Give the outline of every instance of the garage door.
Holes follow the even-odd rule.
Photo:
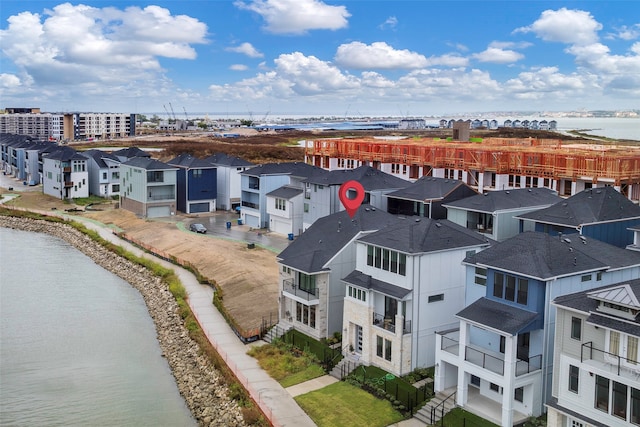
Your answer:
[[[166,217],[170,216],[171,212],[169,206],[154,206],[152,207],[148,207],[147,212],[147,217],[150,218]]]
[[[209,202],[205,202],[203,203],[191,203],[189,206],[189,213],[204,213],[209,212]]]
[[[246,214],[244,215],[245,221],[245,225],[256,228],[261,228],[259,222],[259,217],[251,215]]]
[[[291,231],[291,225],[287,222],[274,219],[272,219],[271,222],[271,231],[275,232],[280,234],[287,235],[292,232]]]

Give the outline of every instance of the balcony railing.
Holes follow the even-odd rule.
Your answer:
[[[150,194],[148,198],[147,197],[147,201],[157,201],[172,200],[176,199],[174,194]]]
[[[303,288],[296,284],[293,279],[287,279],[283,281],[283,288],[284,292],[294,295],[307,301],[315,300],[319,299],[319,290],[317,287],[311,288]]]
[[[491,371],[500,375],[504,375],[504,360],[468,346],[465,346],[465,361],[467,361],[483,368]]]
[[[581,362],[588,360],[592,360],[609,364],[617,369],[617,375],[621,375],[621,368],[628,369],[637,373],[640,372],[640,365],[637,359],[629,359],[594,347],[593,342],[587,342],[581,345]]]
[[[72,181],[65,181],[64,183],[64,187],[66,188],[73,187],[74,185]]]
[[[247,207],[258,210],[260,209],[259,203],[255,203],[244,201],[242,201],[241,204],[243,207]]]
[[[383,314],[373,313],[373,325],[394,333],[395,333],[396,329],[396,325],[394,319],[394,318],[382,315]],[[403,334],[411,333],[411,320],[405,320],[403,326]]]
[[[63,167],[63,173],[71,173],[71,167]]]

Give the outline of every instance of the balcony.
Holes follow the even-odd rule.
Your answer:
[[[74,185],[72,181],[65,181],[64,183],[64,187],[67,188],[73,187]]]
[[[316,287],[310,289],[302,288],[295,283],[294,279],[288,279],[283,281],[283,291],[288,294],[293,295],[306,301],[314,301],[319,299],[319,289]]]
[[[63,173],[71,173],[72,170],[71,167],[67,166],[65,167],[63,167]]]
[[[246,201],[242,201],[241,204],[244,207],[246,207],[258,210],[260,209],[260,207],[259,203],[254,203]]]
[[[627,358],[596,348],[592,342],[587,342],[581,345],[581,362],[590,362],[589,364],[596,366],[606,371],[617,374],[619,376],[635,378],[640,374],[640,366],[637,359],[633,359]]]
[[[373,316],[373,325],[391,332],[395,334],[396,329],[396,325],[394,319],[390,317],[386,317],[382,314],[374,313]],[[403,334],[407,334],[411,333],[411,320],[405,320],[403,327]]]

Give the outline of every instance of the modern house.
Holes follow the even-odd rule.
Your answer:
[[[118,196],[120,192],[120,165],[121,161],[114,155],[100,150],[93,149],[80,153],[88,159],[89,183],[89,188],[90,194],[106,198],[111,197]]]
[[[41,178],[39,168],[39,153],[47,148],[56,147],[55,145],[49,142],[41,141],[25,135],[0,134],[0,169],[4,174],[12,176],[21,181],[31,185],[41,184]]]
[[[531,224],[526,227],[521,227],[519,219],[513,218],[517,215],[539,210],[550,206],[562,200],[554,191],[544,188],[526,188],[522,189],[492,191],[442,204],[447,210],[447,219],[465,227],[482,233],[495,240],[501,241],[524,231],[532,231],[535,227]]]
[[[552,427],[577,426],[601,426],[620,427],[640,424],[640,366],[638,357],[640,337],[640,278],[554,298],[553,304],[556,308],[555,345],[552,397],[547,404],[547,426]]]
[[[303,226],[305,230],[318,219],[331,214],[345,209],[339,198],[339,189],[343,183],[353,180],[358,182],[363,186],[365,193],[363,203],[369,204],[378,209],[387,211],[387,200],[384,196],[389,193],[408,186],[410,182],[368,166],[361,166],[356,168],[330,171],[321,170],[304,181],[306,186],[303,214]]]
[[[374,365],[395,375],[404,375],[416,368],[433,366],[435,362],[436,331],[452,328],[458,324],[455,313],[464,307],[465,269],[460,265],[466,256],[489,246],[490,242],[486,237],[446,220],[436,220],[420,217],[401,218],[394,224],[357,239],[355,268],[342,279],[346,288],[343,319],[343,344],[349,344],[349,357],[356,357],[363,365]]]
[[[217,168],[207,161],[195,157],[187,153],[184,153],[167,162],[169,165],[177,168],[177,209],[182,212],[189,214],[214,212],[216,209],[217,185]]]
[[[255,165],[243,159],[223,153],[217,153],[204,159],[217,167],[217,209],[224,210],[233,210],[240,207],[241,203],[241,173],[249,168]]]
[[[387,200],[387,209],[389,213],[401,215],[416,216],[420,216],[435,219],[447,219],[447,210],[443,205],[478,194],[475,190],[462,182],[457,180],[424,176],[402,189],[386,194]]]
[[[177,191],[177,173],[178,169],[160,161],[144,157],[135,157],[121,164],[120,169],[120,204],[121,208],[131,211],[140,217],[147,218],[165,217],[176,214],[177,201],[176,197]]]
[[[266,196],[267,213],[269,216],[269,230],[276,233],[287,235],[291,237],[302,234],[303,204],[303,195],[304,191],[301,187],[283,186],[270,192]]]
[[[536,232],[525,232],[466,258],[467,282],[465,308],[456,314],[460,324],[456,328],[439,330],[436,351],[435,391],[455,391],[456,404],[504,427],[510,427],[532,416],[540,416],[544,410],[544,404],[551,396],[554,353],[555,311],[551,306],[551,301],[560,296],[640,277],[640,252],[629,251],[594,239],[569,239]]]
[[[55,147],[58,148],[42,155],[43,169],[42,183],[44,193],[63,200],[87,197],[89,196],[89,177],[87,163],[87,158],[78,153],[77,151],[69,147]]]
[[[303,181],[317,172],[318,168],[302,162],[291,162],[289,163],[274,163],[259,165],[241,172],[241,220],[245,224],[257,228],[269,228],[270,220],[266,205],[266,195],[275,189],[285,186],[304,188]]]
[[[277,256],[280,269],[280,294],[279,303],[280,325],[286,328],[292,327],[316,339],[328,338],[337,332],[342,333],[343,304],[345,296],[345,285],[340,280],[352,271],[356,263],[355,239],[370,232],[381,229],[398,220],[394,216],[367,205],[362,205],[351,219],[344,210],[319,219]]]
[[[576,234],[590,238],[594,238],[620,247],[624,247],[633,243],[633,233],[629,231],[629,227],[640,225],[640,207],[626,198],[612,187],[600,187],[588,189],[546,208],[533,212],[517,215],[522,221],[522,228],[526,229],[533,224],[535,230],[553,235],[564,234]]]
[[[130,159],[137,157],[151,158],[151,154],[137,147],[133,146],[134,147],[129,147],[118,150],[111,153],[115,156],[123,163]]]

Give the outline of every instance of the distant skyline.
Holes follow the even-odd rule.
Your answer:
[[[0,15],[0,107],[38,107],[45,111],[71,111],[160,113],[172,106],[176,116],[206,112],[250,115],[259,121],[270,116],[296,115],[371,116],[427,116],[490,111],[640,110],[640,1],[422,1],[418,0],[322,1],[317,0],[157,1],[147,3],[131,0],[73,2],[2,0]]]

